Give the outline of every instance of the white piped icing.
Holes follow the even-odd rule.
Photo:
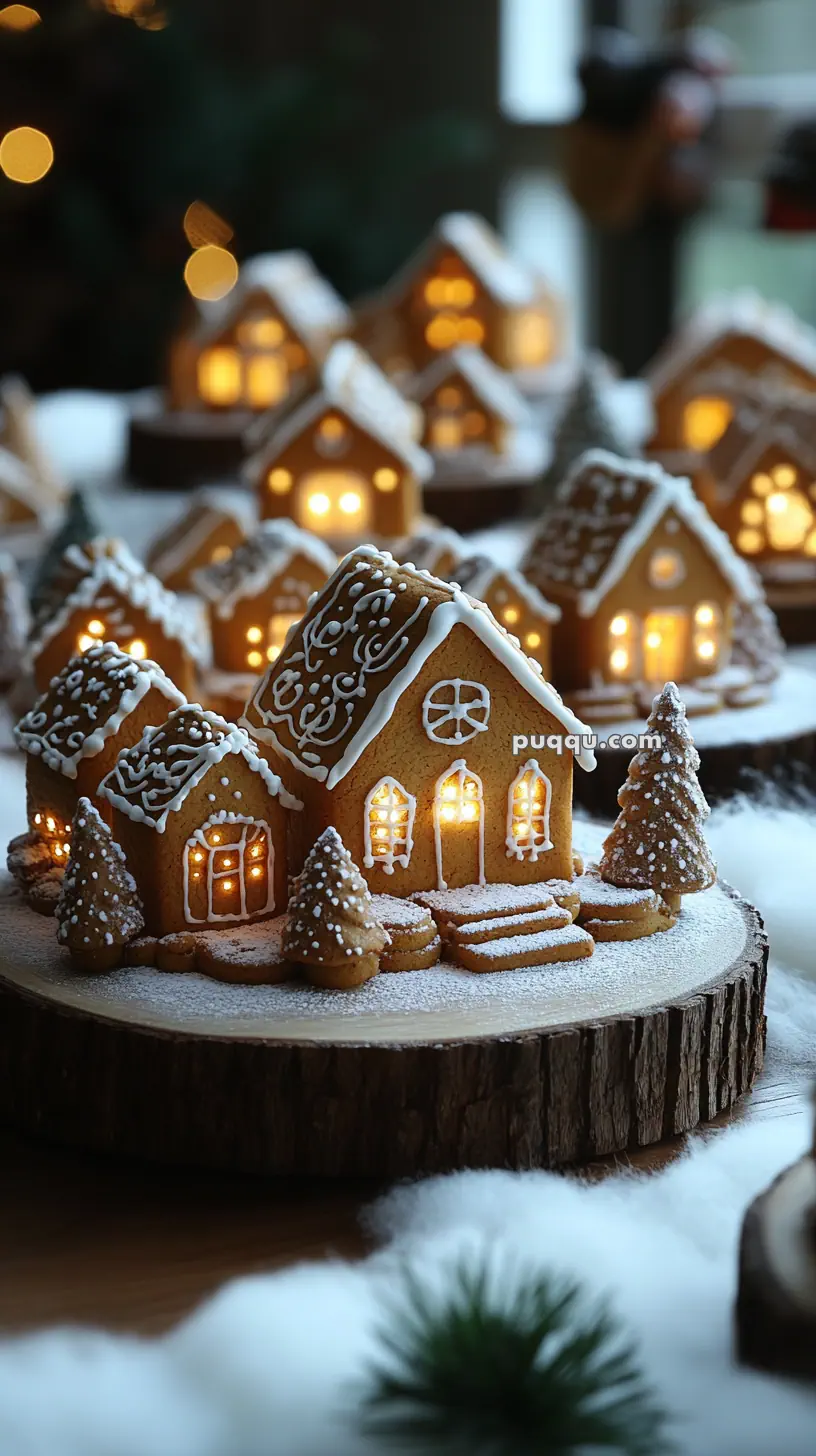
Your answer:
[[[561,620],[561,608],[547,600],[540,591],[515,568],[497,565],[488,556],[474,556],[459,562],[456,568],[459,585],[471,596],[483,601],[494,587],[516,594],[529,610],[543,620],[553,624]]]
[[[408,866],[413,848],[413,830],[417,799],[396,779],[388,775],[380,779],[367,794],[364,806],[364,837],[365,853],[363,862],[367,869],[379,864],[387,874],[393,874],[395,863],[404,868]],[[385,853],[374,854],[372,827],[375,835],[381,826],[387,832],[379,843],[386,846]],[[374,802],[377,795],[385,791],[385,797],[379,808]],[[380,811],[386,817],[381,825],[372,822]]]
[[[422,707],[422,721],[427,737],[437,743],[463,743],[488,730],[491,703],[488,689],[478,682],[456,678],[439,681],[426,693]]]
[[[432,361],[416,380],[412,390],[413,397],[424,405],[432,394],[449,379],[459,375],[469,384],[474,394],[486,409],[510,426],[530,425],[531,419],[530,408],[510,374],[494,363],[480,348],[472,346],[460,346],[449,351],[445,351]]]
[[[506,825],[506,845],[508,856],[521,860],[526,858],[533,862],[537,861],[539,855],[554,848],[549,836],[549,819],[552,791],[551,780],[542,772],[536,759],[528,759],[519,770],[512,782],[508,791]],[[516,790],[524,782],[530,791],[538,783],[543,789],[541,810],[536,810],[533,792],[528,792],[526,805],[522,806],[516,799]],[[519,825],[523,831],[520,835],[514,832]]]
[[[214,606],[216,615],[223,619],[230,619],[240,601],[260,595],[277,577],[282,576],[295,558],[302,555],[328,577],[337,566],[337,557],[322,540],[285,519],[263,521],[250,537],[236,548],[228,560],[201,569],[194,574],[193,581],[196,590]],[[297,589],[288,593],[299,609],[306,603],[312,588],[297,582]]]
[[[774,352],[787,357],[816,376],[816,331],[783,305],[765,299],[755,291],[746,289],[716,296],[692,313],[646,371],[646,377],[654,396],[661,395],[694,366],[695,362],[714,345],[734,334],[757,339]]]
[[[194,493],[189,507],[170,527],[151,543],[148,557],[151,569],[160,579],[165,580],[184,568],[207,543],[225,520],[232,520],[243,535],[247,536],[256,524],[256,503],[253,493],[238,487],[203,487]]]
[[[443,891],[448,888],[444,875],[444,847],[445,833],[452,828],[442,821],[442,812],[447,802],[443,797],[443,785],[452,778],[456,779],[457,797],[456,803],[476,803],[478,807],[477,823],[478,827],[478,886],[486,885],[484,866],[484,798],[482,781],[478,774],[469,769],[464,759],[457,759],[437,778],[434,791],[434,832],[438,890]],[[476,797],[465,795],[465,780],[473,781],[476,788]]]

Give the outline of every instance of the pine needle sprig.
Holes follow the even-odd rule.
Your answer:
[[[447,1456],[571,1456],[596,1451],[628,1456],[660,1456],[671,1449],[665,1438],[666,1420],[641,1372],[634,1347],[604,1306],[588,1307],[579,1285],[540,1273],[499,1286],[485,1264],[477,1268],[460,1265],[447,1295],[433,1294],[414,1271],[406,1270],[399,1296],[391,1304],[388,1324],[381,1334],[383,1354],[374,1367],[363,1399],[362,1428],[380,1449],[390,1448]]]

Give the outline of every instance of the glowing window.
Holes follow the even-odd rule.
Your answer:
[[[511,785],[508,794],[506,846],[508,855],[520,860],[525,857],[535,861],[539,854],[552,848],[549,836],[549,812],[551,792],[550,780],[543,774],[535,760],[529,760],[519,771]]]
[[[381,491],[387,493],[393,491],[397,486],[399,482],[399,477],[396,471],[389,467],[382,467],[374,471],[373,478],[373,482],[376,488]]]
[[[736,539],[738,550],[744,554],[755,555],[763,549],[764,537],[759,530],[752,528],[746,528],[739,531]]]
[[[282,468],[274,468],[269,473],[267,480],[269,488],[272,493],[281,495],[287,493],[290,489],[292,485],[292,475],[290,471]]]
[[[301,482],[298,490],[297,511],[300,524],[319,533],[336,532],[347,534],[368,529],[371,521],[370,488],[361,476],[351,471],[327,471],[310,472]]]
[[[248,405],[256,410],[270,407],[286,397],[289,387],[289,375],[285,359],[280,354],[259,354],[246,359],[246,397]]]
[[[442,452],[454,452],[461,448],[463,441],[463,426],[460,417],[454,414],[439,414],[430,420],[430,436],[429,443],[432,449]]]
[[[457,843],[468,826],[477,829],[477,863],[474,868],[478,884],[484,884],[484,839],[483,786],[480,778],[468,769],[465,760],[456,760],[437,780],[434,797],[434,825],[438,889],[447,888],[444,872],[444,848],[447,835],[454,834]]]
[[[336,415],[329,415],[324,418],[317,427],[315,439],[316,447],[322,455],[337,455],[343,453],[348,447],[350,443],[350,437],[348,429],[344,421]]]
[[[445,313],[439,313],[428,324],[425,330],[425,340],[431,348],[441,351],[453,348],[459,342],[459,321],[456,316]]]
[[[197,373],[199,393],[204,403],[216,407],[226,407],[236,404],[242,397],[242,371],[240,357],[235,349],[223,347],[216,347],[202,352],[197,365]]]
[[[274,348],[283,342],[285,335],[285,328],[279,319],[270,316],[266,317],[249,318],[242,322],[238,330],[239,343],[248,348],[259,349]]]
[[[417,800],[394,777],[386,776],[375,785],[366,797],[364,830],[365,848],[364,865],[369,868],[379,864],[387,874],[393,873],[395,863],[405,868],[409,863],[413,846],[412,834]]]
[[[506,350],[509,367],[519,369],[542,367],[551,359],[555,349],[555,331],[553,319],[542,309],[525,309],[512,314],[506,323]]]
[[[214,547],[211,552],[210,559],[212,563],[217,564],[227,560],[232,554],[231,548],[222,544]]]
[[[773,482],[770,476],[764,472],[758,472],[753,475],[751,482],[751,487],[754,494],[760,497],[765,497],[773,490]]]
[[[648,564],[648,575],[651,585],[658,588],[672,588],[683,581],[686,573],[685,564],[681,555],[678,551],[665,548],[659,548],[653,552]]]
[[[799,489],[774,490],[765,500],[766,516],[766,528],[769,545],[775,550],[782,551],[796,550],[801,548],[813,524],[813,510],[806,496]]]
[[[615,680],[632,681],[638,679],[640,662],[640,622],[631,612],[620,612],[609,621],[607,639],[607,661],[610,674]]]
[[[683,432],[684,442],[690,449],[701,452],[708,451],[720,439],[732,418],[733,410],[729,402],[721,398],[701,396],[689,401],[684,408],[683,417]]]
[[[669,679],[681,681],[684,676],[688,636],[688,618],[685,611],[662,611],[649,613],[643,624],[643,675],[646,681],[661,684]]]
[[[741,520],[745,525],[752,526],[762,525],[764,521],[764,512],[762,504],[758,501],[754,500],[748,500],[741,505],[740,516]]]
[[[716,667],[721,655],[722,647],[722,612],[717,604],[705,602],[699,604],[695,610],[693,620],[692,644],[694,655],[699,667],[703,670],[712,670]]]

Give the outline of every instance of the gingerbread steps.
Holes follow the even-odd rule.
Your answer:
[[[471,922],[451,927],[450,938],[454,945],[475,945],[519,935],[536,935],[548,930],[561,929],[573,922],[569,912],[553,902],[551,906],[544,910]]]
[[[457,961],[467,969],[476,972],[491,972],[511,970],[586,957],[593,953],[594,941],[587,931],[571,923],[563,928],[540,932],[536,934],[507,937],[478,944],[457,945],[456,951]]]
[[[526,885],[497,884],[482,886],[468,886],[459,890],[419,891],[410,897],[413,902],[428,909],[444,935],[446,926],[547,909],[553,902],[553,894],[549,885],[542,883]]]

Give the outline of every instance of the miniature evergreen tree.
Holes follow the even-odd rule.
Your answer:
[[[303,965],[307,978],[317,985],[338,988],[360,984],[378,972],[380,953],[388,943],[388,935],[374,914],[372,898],[366,882],[351,858],[335,828],[331,827],[323,831],[308,855],[288,907],[283,953],[287,958]]]
[[[582,368],[575,386],[555,427],[551,461],[536,487],[536,505],[539,510],[545,508],[576,460],[589,449],[600,448],[625,458],[632,455],[632,449],[620,437],[603,402],[597,376],[597,367],[587,362]]]
[[[60,575],[60,568],[65,551],[72,545],[84,545],[99,533],[99,526],[87,503],[83,490],[76,488],[71,492],[61,526],[49,543],[38,565],[31,593],[31,605],[35,618],[40,621],[49,616],[51,611],[64,599],[64,591]]]
[[[22,671],[30,620],[29,608],[22,582],[13,559],[5,553],[0,553],[0,690],[5,689],[19,678]]]
[[[703,835],[703,825],[710,812],[696,776],[700,761],[687,724],[685,707],[673,682],[669,682],[654,700],[646,731],[659,736],[661,747],[641,749],[630,762],[627,780],[617,795],[621,811],[605,844],[599,871],[603,880],[620,887],[655,889],[675,911],[679,907],[681,895],[703,890],[714,882],[717,870]]]
[[[778,627],[776,616],[763,599],[749,602],[738,603],[734,623],[731,659],[734,664],[750,669],[756,682],[767,684],[775,681],[781,673],[784,661],[785,644]]]
[[[73,820],[70,856],[56,910],[58,942],[68,950],[78,970],[99,971],[111,969],[121,962],[123,948],[143,930],[144,921],[135,883],[127,868],[122,851],[90,800],[81,797]]]

